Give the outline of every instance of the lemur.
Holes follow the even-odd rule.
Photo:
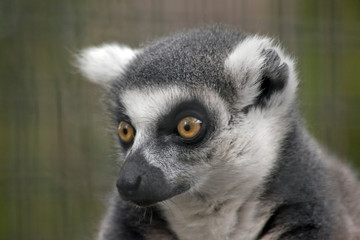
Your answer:
[[[85,49],[77,55],[77,64],[80,71],[85,77],[103,87],[105,93],[106,105],[111,117],[109,126],[115,138],[121,167],[116,186],[117,190],[100,228],[97,240],[201,240],[296,239],[360,239],[360,184],[350,169],[330,154],[309,135],[299,114],[296,97],[298,80],[293,61],[273,39],[219,27],[208,27],[186,31],[156,40],[138,49],[113,43]]]

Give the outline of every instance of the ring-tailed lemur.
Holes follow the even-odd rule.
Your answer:
[[[102,240],[163,239],[193,240],[290,239],[360,239],[360,191],[359,184],[351,171],[331,156],[311,138],[305,129],[297,109],[296,92],[298,82],[293,62],[272,39],[214,27],[180,33],[156,41],[136,51],[122,45],[110,44],[85,49],[78,56],[78,65],[81,71],[88,79],[105,87],[112,120],[110,127],[117,138],[122,166],[116,186],[119,194],[115,194],[101,228],[98,239]]]

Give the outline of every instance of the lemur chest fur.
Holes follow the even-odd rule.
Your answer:
[[[244,202],[240,199],[233,199],[219,203],[209,203],[205,204],[200,202],[188,201],[174,199],[174,200],[163,205],[164,214],[169,223],[170,226],[180,240],[204,239],[213,240],[223,239],[226,240],[231,240],[254,239],[261,230],[264,225],[267,218],[265,212],[261,213],[259,212],[258,203],[252,196]]]

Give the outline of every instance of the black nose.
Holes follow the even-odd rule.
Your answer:
[[[139,161],[143,162],[143,158],[142,155],[138,154],[135,154],[131,157],[126,160],[121,170],[119,179],[117,181],[116,185],[119,193],[121,197],[125,200],[131,200],[135,198],[138,194],[140,186],[143,180],[143,175],[145,174],[146,170],[147,169],[142,169],[141,164],[139,164]]]
[[[119,178],[117,181],[116,185],[119,193],[121,197],[125,200],[129,200],[136,196],[138,190],[141,182],[142,180],[141,176],[129,176],[127,177]]]
[[[150,165],[146,160],[143,154],[139,151],[136,151],[129,155],[125,161],[120,172],[120,175],[116,185],[121,198],[132,202],[139,206],[149,206],[183,192],[190,187],[186,184],[179,182],[172,184],[167,180],[163,172],[160,168]]]

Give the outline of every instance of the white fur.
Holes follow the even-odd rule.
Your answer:
[[[187,98],[183,91],[178,87],[174,86],[172,87],[152,89],[136,89],[128,90],[122,93],[120,97],[123,104],[126,110],[126,114],[131,118],[132,124],[136,127],[137,131],[146,128],[149,124],[157,122],[160,116],[170,111],[181,99],[186,100]]]
[[[115,79],[121,75],[124,71],[129,62],[135,57],[137,51],[130,48],[126,46],[113,43],[114,44],[104,44],[98,47],[92,47],[82,50],[77,56],[77,65],[82,74],[92,82],[103,85]]]
[[[294,67],[294,62],[291,58],[284,54],[281,48],[277,45],[275,45],[271,39],[260,37],[255,35],[246,39],[238,44],[235,48],[229,55],[225,61],[225,68],[237,81],[237,86],[241,99],[238,103],[238,108],[241,109],[246,106],[251,105],[259,93],[260,82],[259,82],[262,72],[262,68],[264,64],[265,58],[262,50],[275,49],[281,60],[280,64],[285,63],[289,66],[289,80],[284,91],[281,91],[281,96],[273,96],[269,104],[273,107],[281,105],[282,109],[285,103],[288,106],[292,105],[295,98],[298,82]]]
[[[247,197],[246,201],[242,202],[235,198],[230,198],[223,202],[211,201],[207,202],[192,198],[184,194],[167,201],[161,205],[164,210],[166,218],[177,235],[180,240],[202,239],[213,240],[221,239],[228,240],[242,240],[255,239],[265,224],[270,214],[270,207],[264,207],[256,198],[256,191],[246,195]]]
[[[229,70],[230,72],[237,81],[237,87],[241,93],[245,94],[239,103],[241,108],[246,106],[252,104],[252,100],[255,99],[259,92],[258,87],[256,83],[261,75],[261,68],[266,57],[261,54],[262,50],[270,47],[271,43],[270,39],[264,38],[255,37],[250,37],[239,43],[225,61],[225,69]]]

